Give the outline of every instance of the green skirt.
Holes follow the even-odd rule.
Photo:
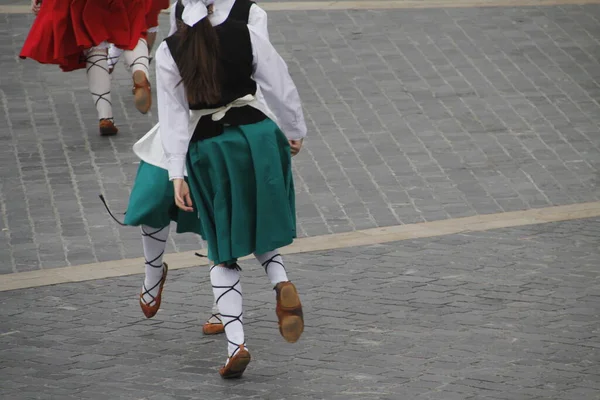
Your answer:
[[[225,127],[224,133],[216,137],[190,144],[187,156],[188,179],[195,209],[199,214],[202,235],[208,244],[208,258],[216,264],[234,264],[238,258],[254,253],[261,254],[291,244],[296,235],[295,196],[289,143],[275,123],[268,119],[255,124]]]
[[[168,171],[159,167],[146,163],[142,161],[139,166],[133,188],[130,196],[124,223],[133,226],[146,225],[158,229],[168,226],[171,220],[177,222],[177,233],[183,233],[188,232],[200,234],[200,224],[197,212],[184,212],[175,205],[173,184],[169,181]]]

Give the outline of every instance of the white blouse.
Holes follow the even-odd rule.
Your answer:
[[[165,41],[163,41],[155,53],[158,109],[161,139],[166,159],[170,180],[184,177],[186,156],[190,139],[188,128],[190,119],[189,105],[181,79],[177,66]],[[256,82],[261,91],[268,106],[277,119],[279,127],[289,139],[301,139],[305,137],[307,132],[299,95],[297,89],[290,76],[286,64],[266,37],[259,30],[252,26],[248,26],[252,47],[254,72],[252,77]]]

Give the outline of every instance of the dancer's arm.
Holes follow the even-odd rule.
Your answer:
[[[189,105],[179,71],[166,43],[163,41],[156,51],[156,71],[158,111],[160,126],[160,135],[167,161],[169,176],[171,180],[184,177],[185,162],[190,138],[188,133],[189,113]]]
[[[256,32],[262,35],[269,40],[268,25],[268,19],[266,11],[265,11],[256,4],[253,4],[250,9],[248,24],[252,26]],[[291,151],[292,156],[295,156],[301,149],[303,143],[303,139],[295,140],[289,139]]]
[[[250,8],[248,23],[248,25],[251,25],[258,33],[262,34],[265,38],[269,38],[268,27],[268,20],[266,11],[265,11],[256,4],[253,4]]]
[[[36,16],[40,10],[41,6],[42,0],[31,0],[31,7],[32,11]]]
[[[299,95],[290,75],[286,63],[277,52],[268,39],[258,32],[252,26],[248,26],[252,45],[254,73],[253,78],[259,86],[269,107],[275,115],[282,130],[289,140],[296,140],[301,141],[306,135],[307,131]]]

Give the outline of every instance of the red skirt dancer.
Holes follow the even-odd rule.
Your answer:
[[[145,38],[147,34],[146,15],[153,0],[43,0],[41,7],[20,53],[20,58],[30,58],[44,64],[57,64],[65,72],[82,68],[86,68],[90,88],[98,113],[101,135],[115,135],[118,130],[114,125],[110,92],[110,78],[108,74],[107,51],[110,42],[124,50],[133,74],[135,105],[140,112],[146,113],[151,105],[150,86],[148,82],[148,52]]]
[[[63,71],[69,71],[85,67],[84,50],[100,45],[104,42],[110,42],[125,50],[133,50],[137,44],[140,38],[145,38],[147,28],[145,15],[148,9],[149,0],[44,0],[20,54],[20,58],[31,58],[41,63],[59,65]]]

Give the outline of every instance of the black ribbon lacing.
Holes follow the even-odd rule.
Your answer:
[[[123,226],[127,226],[127,225],[117,219],[113,214],[109,208],[105,199],[103,195],[101,193],[99,196],[107,211],[114,221],[118,223],[119,225]],[[124,215],[126,214],[125,212]]]
[[[149,64],[151,59],[149,57],[145,56],[140,56],[137,58],[131,63],[130,68],[131,68],[135,65],[139,65],[145,68],[147,73],[149,72],[148,70],[148,66],[142,62],[139,61],[144,59],[148,60],[148,64]]]
[[[106,209],[111,218],[117,223],[122,226],[129,226],[124,223],[118,220],[111,211],[103,195],[101,194],[100,193],[99,197]],[[194,254],[198,257],[203,258],[207,258],[207,256],[197,252]],[[235,263],[233,269],[236,269],[241,270],[241,268],[236,264]],[[123,213],[124,215],[127,213]],[[237,268],[234,267],[237,266]]]

